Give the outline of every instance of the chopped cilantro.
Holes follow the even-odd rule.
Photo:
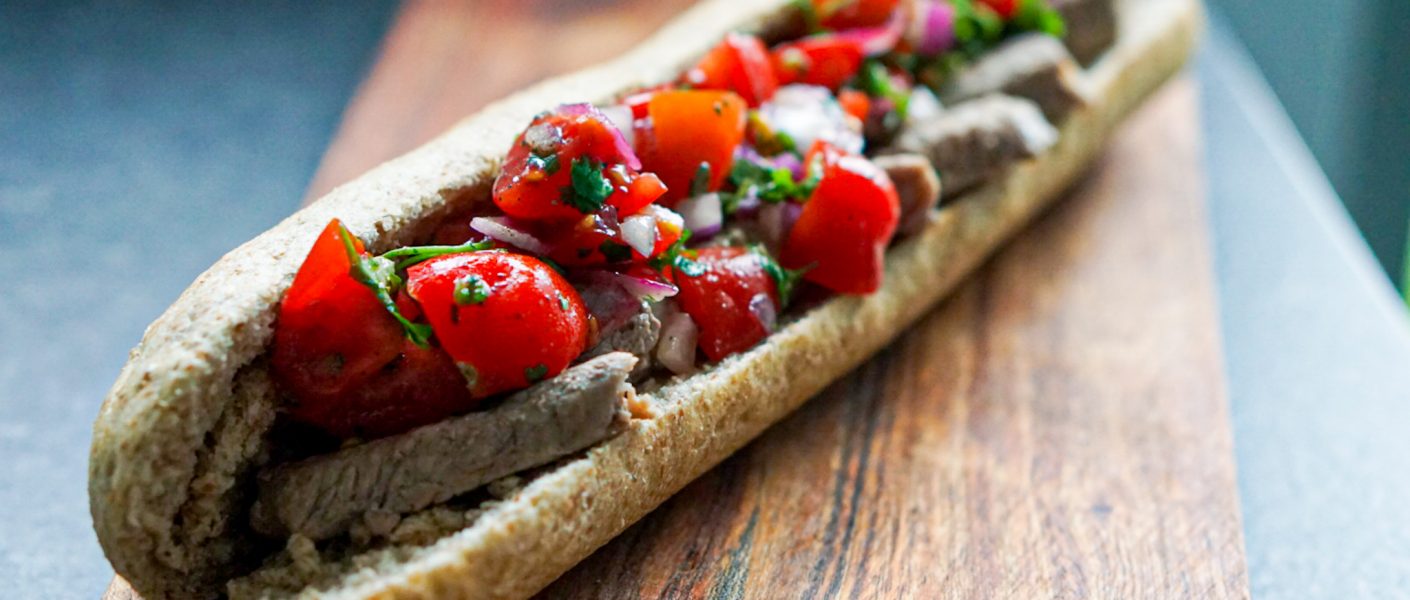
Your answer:
[[[647,265],[659,272],[671,267],[680,273],[690,277],[697,277],[705,273],[704,266],[692,259],[694,252],[687,249],[685,245],[691,236],[689,229],[683,231],[681,237],[664,251],[648,261]]]
[[[530,384],[535,383],[543,379],[546,375],[548,371],[547,365],[541,363],[534,366],[525,368],[524,373],[526,379]]]
[[[570,310],[570,304],[566,296],[565,296],[560,292],[558,292],[557,295],[558,302],[561,310],[566,311]]]
[[[859,88],[872,98],[884,98],[891,101],[898,119],[904,121],[907,111],[910,95],[909,90],[898,88],[893,81],[887,67],[882,61],[875,59],[868,59],[863,65],[857,76]]]
[[[489,249],[493,246],[493,242],[487,241],[480,241],[451,246],[415,246],[399,248],[385,253],[381,257],[394,262],[396,271],[401,271],[415,264],[443,255],[471,252]]]
[[[786,167],[766,165],[743,159],[736,160],[729,176],[729,180],[736,190],[735,194],[724,196],[725,211],[732,213],[737,207],[740,198],[752,194],[764,201],[774,203],[792,200],[805,200],[810,196],[820,180],[821,174],[818,169],[811,169],[807,178],[802,181],[795,181],[791,170]]]
[[[1019,0],[1018,10],[1011,20],[1009,26],[1020,31],[1036,31],[1060,38],[1066,36],[1066,27],[1062,17],[1057,11],[1051,8],[1045,0]]]
[[[541,156],[537,154],[531,154],[527,162],[530,169],[542,171],[546,175],[551,176],[555,174],[559,171],[561,166],[558,154],[550,154],[546,156]]]
[[[368,256],[358,252],[353,242],[351,233],[340,227],[339,232],[347,256],[351,265],[349,274],[354,280],[369,288],[387,311],[401,324],[408,339],[419,346],[423,347],[427,346],[432,334],[431,326],[424,324],[414,323],[404,317],[396,306],[393,295],[402,286],[402,279],[397,275],[397,267],[389,258]]]
[[[561,275],[566,275],[566,271],[561,265],[554,261],[546,257],[538,257],[538,261],[539,260],[546,264]]]
[[[697,169],[691,184],[690,191],[690,196],[693,197],[705,194],[708,190],[711,177],[711,168],[710,163],[702,161]]]
[[[601,162],[588,158],[573,158],[571,166],[571,184],[561,189],[562,198],[565,203],[575,208],[584,214],[591,214],[601,209],[614,189],[603,173],[604,166]]]
[[[491,294],[491,289],[482,278],[477,275],[470,275],[455,280],[452,296],[453,301],[458,305],[482,304]]]
[[[631,249],[627,246],[610,240],[606,240],[600,245],[599,249],[608,262],[624,262],[631,259]]]
[[[780,299],[781,308],[786,307],[789,303],[798,283],[808,268],[800,269],[787,269],[777,262],[762,244],[750,244],[749,249],[761,258],[764,270],[775,282]]]

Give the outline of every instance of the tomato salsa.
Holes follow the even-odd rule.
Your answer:
[[[537,115],[509,146],[487,204],[472,215],[452,218],[433,238],[446,245],[403,247],[375,256],[335,218],[318,237],[278,309],[270,365],[272,377],[288,400],[287,416],[343,438],[387,436],[471,410],[492,398],[556,376],[628,323],[634,311],[667,322],[669,342],[648,350],[667,373],[687,374],[698,363],[720,361],[758,345],[781,324],[794,294],[806,287],[809,297],[871,294],[883,284],[885,250],[896,234],[901,208],[895,183],[865,153],[903,128],[911,98],[1010,33],[1036,29],[1060,36],[1062,23],[1043,0],[805,0],[798,3],[808,34],[771,45],[755,35],[731,32],[672,84],[633,92],[612,105],[566,104]]]

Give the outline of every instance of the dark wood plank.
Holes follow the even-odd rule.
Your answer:
[[[1192,83],[1180,82],[1147,107],[1125,128],[1089,179],[896,344],[685,490],[550,587],[543,597],[1248,597],[1214,305]],[[310,198],[430,138],[466,113],[524,84],[610,56],[645,36],[689,0],[500,1],[458,2],[427,0],[407,3],[310,187]],[[119,578],[105,599],[136,598]]]
[[[943,306],[887,350],[685,490],[565,576],[542,595],[546,598],[701,597],[1148,598],[1167,597],[1236,598],[1248,596],[1213,297],[1192,85],[1187,80],[1163,93],[1123,130],[1093,173],[1065,202],[1014,241]]]

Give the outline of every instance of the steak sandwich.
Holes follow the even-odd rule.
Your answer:
[[[434,141],[331,192],[214,264],[148,329],[103,404],[94,429],[89,488],[94,527],[109,561],[145,598],[424,597],[518,598],[532,594],[894,338],[1077,178],[1116,125],[1185,62],[1201,21],[1197,0],[710,0],[697,5],[629,54],[604,65],[539,84],[472,115]]]

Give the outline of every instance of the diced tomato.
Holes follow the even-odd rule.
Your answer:
[[[278,309],[271,355],[271,373],[277,385],[291,397],[288,416],[341,437],[363,436],[374,437],[401,432],[471,408],[474,404],[464,381],[445,352],[436,346],[420,347],[408,340],[401,325],[396,321],[368,287],[353,279],[341,223],[335,218],[318,237]],[[413,302],[398,300],[408,318],[416,318]],[[361,242],[349,235],[355,254],[366,255]]]
[[[742,98],[730,91],[688,90],[656,92],[646,104],[648,118],[642,121],[650,125],[637,130],[637,149],[644,169],[658,175],[668,190],[658,201],[667,206],[672,206],[690,195],[692,186],[701,164],[709,165],[708,191],[717,190],[732,166],[734,152],[744,137],[746,108]]]
[[[579,295],[565,279],[545,263],[529,256],[499,251],[484,251],[441,256],[408,268],[406,292],[420,304],[437,337],[464,374],[476,399],[523,387],[563,371],[586,347],[588,340],[588,313]]]
[[[835,30],[880,25],[886,22],[897,8],[900,0],[811,0],[823,27]]]
[[[771,97],[778,86],[778,81],[773,69],[768,50],[758,37],[750,35],[731,32],[694,67],[687,72],[684,78],[685,83],[696,89],[724,90],[737,92],[750,107],[757,107]]]
[[[764,322],[777,316],[780,305],[777,284],[765,268],[765,259],[755,252],[739,247],[711,247],[700,250],[694,261],[703,271],[693,276],[679,272],[674,279],[680,291],[676,297],[682,309],[691,316],[700,329],[698,345],[710,360],[716,361],[753,347],[768,335],[774,323]]]
[[[834,90],[856,75],[862,64],[864,57],[863,49],[854,41],[834,35],[823,34],[776,46],[772,52],[772,59],[781,84],[801,83],[822,86]]]
[[[845,89],[839,92],[837,96],[838,101],[845,112],[861,121],[865,122],[870,112],[871,106],[871,99],[863,92],[857,90]]]
[[[854,294],[866,294],[876,291],[881,285],[885,250],[898,224],[900,207],[896,189],[885,172],[861,155],[847,153],[821,140],[808,153],[806,165],[821,161],[822,177],[788,236],[781,255],[783,265],[790,268],[807,268],[804,278],[836,292]]]
[[[980,0],[981,3],[991,9],[1003,19],[1008,20],[1014,17],[1018,10],[1020,0]]]
[[[600,210],[604,205],[614,206],[625,215],[634,212],[663,194],[665,189],[654,175],[639,173],[636,158],[612,123],[597,110],[586,105],[568,105],[537,117],[510,148],[502,170],[494,184],[493,200],[499,208],[512,217],[530,220],[572,220]],[[574,178],[575,170],[585,177]]]

